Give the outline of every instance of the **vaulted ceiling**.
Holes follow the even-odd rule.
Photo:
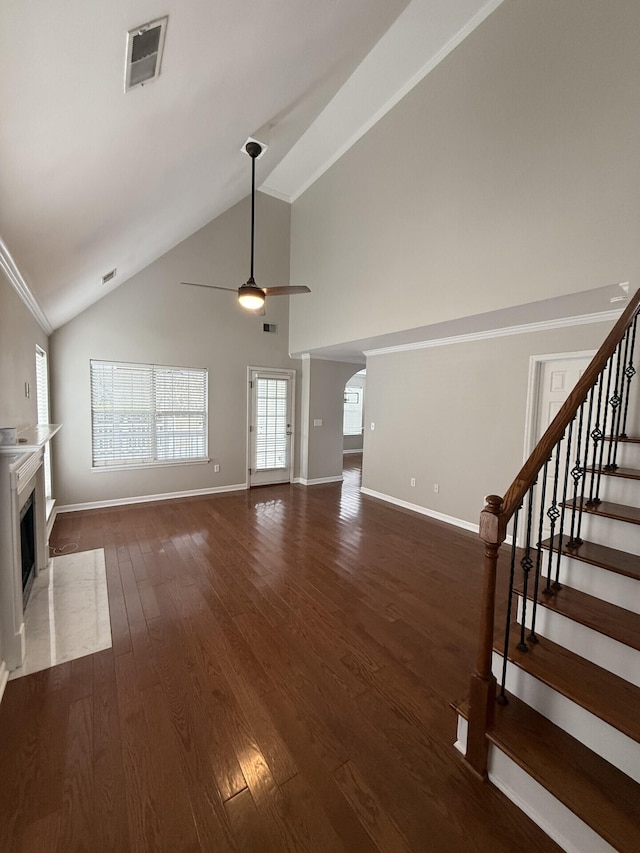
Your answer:
[[[52,329],[61,325],[248,194],[249,161],[239,152],[248,135],[269,144],[268,152],[258,164],[258,181],[267,179],[268,191],[291,200],[367,125],[367,116],[358,116],[358,128],[343,127],[335,118],[325,120],[335,137],[323,136],[325,149],[315,150],[313,130],[325,109],[362,62],[377,57],[378,81],[388,80],[395,93],[380,93],[387,105],[410,77],[440,54],[474,17],[478,20],[501,0],[310,0],[253,0],[242,5],[234,0],[54,0],[48,4],[28,0],[4,0],[0,5],[0,259],[32,294]],[[160,77],[124,93],[126,32],[168,13],[169,17]],[[393,51],[380,49],[391,26],[413,35],[413,48],[404,51],[396,38]],[[117,267],[117,275],[110,285],[101,285],[102,276]],[[365,103],[372,116],[382,105]],[[416,41],[416,19],[423,26]]]

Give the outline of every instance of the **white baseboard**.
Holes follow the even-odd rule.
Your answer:
[[[170,500],[182,498],[224,493],[238,491],[247,489],[247,483],[226,486],[159,494],[131,497],[61,506],[57,508],[57,513],[65,513],[86,510],[107,508],[133,504]]]
[[[0,663],[0,702],[1,702],[8,679],[9,671],[5,661],[3,659]]]
[[[330,483],[339,482],[343,482],[343,476],[341,475],[332,477],[311,479],[306,479],[301,477],[293,479],[293,483],[300,484],[307,486]]]
[[[478,533],[479,529],[479,525],[468,521],[441,513],[423,506],[411,503],[383,493],[381,493],[365,487],[361,487],[360,491],[364,494],[400,507],[461,528],[473,532]]]
[[[364,449],[360,448],[358,449],[351,449],[343,450],[343,455],[362,454]]]
[[[47,518],[47,525],[46,530],[47,542],[49,540],[58,511],[58,509],[55,505],[52,509]]]

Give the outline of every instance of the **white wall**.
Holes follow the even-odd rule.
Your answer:
[[[640,132],[638,88],[640,77],[640,4],[635,0],[511,0],[502,4],[430,74],[294,203],[292,217],[292,279],[311,286],[310,298],[292,304],[290,352],[300,352],[393,331],[409,329],[625,281],[640,281],[640,256],[636,248],[640,226]]]
[[[288,299],[275,297],[268,301],[266,317],[250,316],[238,306],[235,294],[180,285],[181,281],[208,282],[237,288],[249,275],[249,242],[250,204],[247,198],[55,332],[51,340],[52,400],[55,420],[64,424],[54,449],[58,504],[64,506],[142,496],[219,488],[246,483],[247,365],[299,368],[300,364],[288,358]],[[213,473],[213,464],[183,465],[108,472],[91,470],[90,359],[141,362],[209,368],[209,456],[220,465],[220,473]],[[289,205],[260,193],[257,198],[256,279],[265,286],[289,283]],[[264,321],[278,324],[277,335],[262,332]]]

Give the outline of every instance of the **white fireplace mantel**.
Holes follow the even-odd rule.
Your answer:
[[[42,425],[25,428],[18,433],[19,443],[12,445],[0,445],[0,698],[8,672],[22,665],[25,651],[24,636],[24,616],[20,532],[20,511],[33,492],[34,499],[35,543],[35,574],[47,567],[49,560],[48,551],[43,459],[45,445],[59,429],[60,425]]]

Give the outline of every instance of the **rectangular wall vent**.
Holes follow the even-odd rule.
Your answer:
[[[132,88],[154,79],[160,74],[161,61],[168,17],[163,17],[130,30],[127,35],[127,47],[125,73],[125,92]]]
[[[270,333],[277,333],[277,324],[269,323],[263,323],[263,332]]]
[[[104,285],[111,281],[116,275],[117,273],[117,269],[115,268],[103,276],[102,277],[102,285]]]

